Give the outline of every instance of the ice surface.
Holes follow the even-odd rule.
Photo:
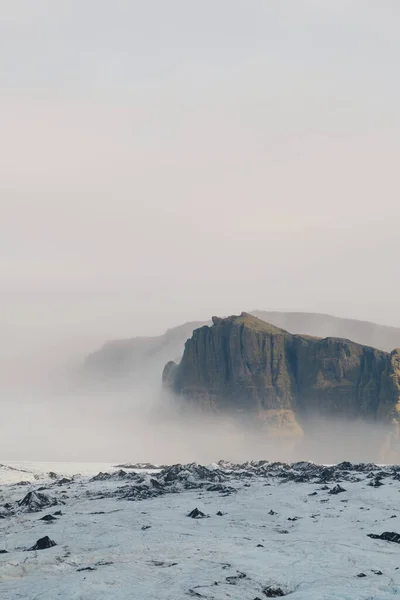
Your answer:
[[[27,463],[6,463],[0,471],[0,547],[9,553],[0,555],[0,599],[79,600],[103,599],[174,600],[193,598],[252,600],[266,598],[264,591],[269,587],[280,587],[292,600],[384,600],[400,594],[400,544],[369,538],[368,534],[400,530],[399,499],[400,483],[396,469],[368,466],[331,471],[305,463],[294,467],[248,464],[236,467],[224,462],[209,469],[194,464],[166,471],[146,473],[131,472],[97,481],[92,479],[99,471],[117,474],[121,470],[109,464]],[[27,493],[44,487],[43,493],[65,503],[29,513],[18,510],[18,503]],[[25,551],[47,534],[57,546],[39,551]],[[160,496],[137,501],[146,489],[159,490]],[[209,518],[195,519],[186,517],[196,507]],[[39,519],[47,514],[54,514],[59,510],[63,513],[50,523]],[[328,492],[340,482],[346,491],[336,495]],[[383,484],[379,488],[368,485],[378,474]],[[223,491],[206,491],[218,481]],[[71,483],[57,484],[62,477],[74,477]]]

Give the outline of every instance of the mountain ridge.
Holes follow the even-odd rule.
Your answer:
[[[243,414],[253,417],[255,421],[264,421],[268,427],[301,436],[307,426],[307,422],[314,418],[356,420],[400,426],[400,349],[395,349],[390,353],[343,338],[318,338],[291,333],[270,325],[248,313],[224,318],[214,317],[212,327],[204,326],[194,331],[192,337],[187,340],[181,363],[168,362],[163,373],[163,387],[196,409],[218,413]]]
[[[182,356],[186,340],[190,338],[194,330],[202,326],[212,324],[212,320],[188,322],[168,329],[164,334],[157,336],[116,339],[105,342],[101,348],[87,356],[81,368],[79,377],[82,385],[88,386],[114,386],[120,384],[128,388],[133,384],[147,384],[150,380],[159,381],[165,364],[172,360],[178,363]],[[258,311],[248,313],[294,334],[301,334],[313,337],[339,337],[383,350],[389,351],[400,345],[400,329],[384,325],[380,325],[366,321],[348,319],[317,313],[264,311]]]

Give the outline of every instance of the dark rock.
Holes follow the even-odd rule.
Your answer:
[[[263,549],[264,545],[260,544],[257,544],[256,548],[257,547],[262,547]]]
[[[272,516],[278,514],[276,512],[271,509],[268,514]]]
[[[372,572],[376,575],[383,575],[383,572],[380,570],[376,570],[372,569]]]
[[[148,529],[152,527],[149,525],[144,525],[141,527],[141,531],[142,529],[143,531]]]
[[[56,543],[47,536],[43,537],[38,540],[37,541],[35,545],[28,549],[29,551],[33,551],[47,549],[52,547],[56,545]]]
[[[368,486],[377,488],[384,485],[379,477],[374,478],[376,479],[371,480],[371,481],[368,485]]]
[[[39,520],[50,522],[58,520],[53,516],[52,517],[51,513],[40,518]]]
[[[220,511],[219,511],[215,514],[218,516],[223,516],[227,513],[224,513]]]
[[[236,585],[237,581],[241,579],[245,578],[248,576],[244,573],[240,572],[238,572],[238,575],[226,577],[226,581],[230,584],[232,585]]]
[[[377,534],[367,534],[367,536],[373,539],[378,539],[382,540],[396,543],[400,543],[400,534],[399,534],[395,532],[385,532],[379,535]]]
[[[200,518],[204,518],[207,516],[197,508],[195,508],[187,515],[188,517],[196,519]]]
[[[78,567],[77,572],[88,571],[94,571],[98,570],[94,567],[88,566],[89,567],[85,567],[79,568]]]
[[[0,549],[0,554],[5,554],[9,552],[3,549],[1,551]]]
[[[18,506],[30,512],[37,512],[45,508],[59,504],[58,500],[40,492],[30,491],[26,495],[22,500],[18,501]]]
[[[366,577],[366,574],[361,572],[361,573],[358,574],[357,577],[362,578]]]
[[[328,494],[336,495],[340,493],[346,492],[346,489],[345,489],[341,486],[338,484],[328,492],[330,493]]]
[[[280,587],[276,587],[270,586],[268,587],[263,589],[262,592],[266,597],[270,598],[283,597],[287,595],[284,592]]]

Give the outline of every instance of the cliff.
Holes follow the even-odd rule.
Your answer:
[[[124,381],[129,382],[154,378],[158,380],[166,361],[181,359],[185,343],[196,328],[212,323],[200,322],[191,322],[171,329],[162,335],[151,337],[139,337],[110,341],[87,358],[83,367],[83,378],[97,382],[102,385],[107,381],[120,383]],[[251,314],[264,321],[295,334],[306,334],[322,337],[344,337],[363,345],[372,346],[385,351],[400,346],[400,329],[352,319],[345,319],[317,313],[253,311]]]
[[[389,353],[340,338],[319,338],[303,335],[293,335],[246,313],[223,319],[214,317],[212,327],[204,326],[194,331],[192,336],[186,343],[182,359],[179,365],[171,362],[166,365],[163,375],[164,386],[185,399],[189,403],[204,410],[219,412],[242,413],[282,426],[300,430],[307,420],[317,417],[334,417],[387,423],[398,420],[400,397],[400,351]]]

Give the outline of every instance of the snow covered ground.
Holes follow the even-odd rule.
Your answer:
[[[295,600],[384,600],[400,594],[400,544],[371,538],[367,535],[400,530],[399,496],[400,486],[397,469],[365,466],[357,470],[351,465],[331,469],[303,463],[294,466],[261,464],[237,466],[222,464],[208,469],[192,465],[153,472],[121,471],[109,464],[47,463],[3,463],[0,470],[0,534],[0,561],[0,599],[78,600],[101,599],[177,600],[190,598],[260,600],[282,593]],[[36,541],[48,535],[57,545],[43,550],[27,551]],[[205,518],[193,519],[186,515],[196,507],[205,514]],[[54,521],[42,521],[42,516],[57,514]],[[338,484],[346,491],[331,493]],[[91,478],[100,471],[112,474]],[[20,502],[30,491],[34,491],[24,503]]]

